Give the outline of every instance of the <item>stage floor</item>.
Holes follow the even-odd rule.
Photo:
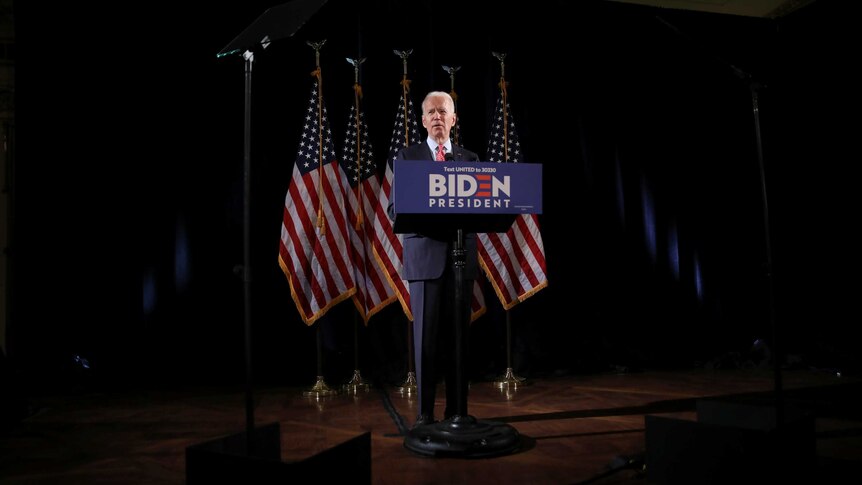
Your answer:
[[[282,461],[299,461],[369,431],[371,436],[371,484],[437,484],[516,483],[523,484],[642,483],[653,480],[643,463],[647,448],[645,415],[695,419],[695,403],[703,397],[771,394],[775,381],[772,369],[699,370],[648,371],[626,374],[575,375],[537,379],[504,393],[490,382],[471,382],[468,404],[469,414],[481,420],[507,423],[520,433],[521,448],[512,453],[490,458],[427,457],[404,448],[404,435],[416,415],[415,397],[390,389],[372,388],[368,391],[316,399],[302,396],[314,383],[305,388],[270,387],[254,389],[254,421],[257,426],[278,422],[281,428]],[[177,390],[108,392],[29,398],[38,412],[0,431],[0,483],[129,483],[178,484],[186,482],[186,447],[246,430],[245,389],[198,388]],[[813,370],[786,370],[782,375],[785,402],[814,415],[818,483],[833,483],[862,464],[862,379]],[[443,412],[442,385],[438,393],[438,412]],[[341,383],[326,383],[334,388]]]

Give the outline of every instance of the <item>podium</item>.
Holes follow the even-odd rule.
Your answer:
[[[507,232],[519,213],[541,213],[541,165],[476,162],[441,162],[395,160],[393,175],[393,230],[397,233],[418,233],[436,236],[447,235],[452,238],[452,260],[455,283],[455,309],[464,309],[470,304],[464,286],[464,273],[466,264],[465,233]],[[467,312],[456,311],[454,324],[457,407],[454,415],[440,422],[419,426],[408,431],[403,445],[408,449],[422,455],[476,458],[497,456],[517,451],[521,442],[519,432],[506,423],[478,419],[470,415],[468,410],[465,380]]]

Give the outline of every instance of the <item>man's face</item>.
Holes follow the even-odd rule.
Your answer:
[[[450,104],[448,99],[442,96],[434,96],[424,101],[423,106],[422,123],[429,135],[439,143],[443,142],[449,138],[450,131],[455,122],[456,116],[454,112],[454,107]]]

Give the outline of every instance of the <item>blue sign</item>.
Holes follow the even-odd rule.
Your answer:
[[[542,164],[516,163],[394,160],[393,202],[396,213],[439,214],[540,214],[542,210]]]

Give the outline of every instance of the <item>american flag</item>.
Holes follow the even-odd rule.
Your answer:
[[[546,266],[543,243],[536,214],[523,214],[518,216],[509,230],[505,233],[488,233],[479,235],[479,252],[480,262],[497,294],[503,307],[508,310],[547,286]],[[487,155],[489,162],[521,162],[520,144],[507,100],[504,113],[504,95],[501,89],[491,127]]]
[[[387,279],[394,290],[408,319],[412,321],[413,317],[410,307],[409,283],[401,278],[403,263],[402,255],[403,247],[403,235],[393,233],[393,222],[389,217],[387,211],[389,203],[393,178],[393,161],[399,151],[407,146],[424,142],[424,139],[420,136],[414,106],[408,90],[404,89],[397,108],[383,184],[379,193],[379,203],[376,207],[374,219],[374,237],[373,252],[378,263],[385,272]],[[475,280],[471,302],[471,322],[487,311],[480,283]]]
[[[316,79],[311,90],[309,104],[291,180],[285,199],[279,251],[279,263],[289,282],[292,296],[305,323],[311,325],[337,303],[353,295],[356,291],[350,260],[348,241],[348,223],[345,213],[344,197],[348,189],[346,177],[337,161],[325,107],[318,91],[319,84]]]
[[[378,199],[379,184],[373,152],[368,132],[364,111],[360,109],[357,116],[357,107],[351,105],[341,162],[349,184],[348,201],[348,219],[350,224],[349,231],[352,248],[351,255],[357,285],[353,300],[366,325],[370,317],[389,304],[395,301],[396,297],[381,268],[374,260],[371,243],[375,236],[372,221],[374,211],[379,205]]]
[[[374,234],[373,245],[373,253],[378,264],[383,271],[409,320],[414,320],[410,309],[409,290],[408,282],[401,278],[403,263],[402,255],[403,247],[403,235],[393,233],[393,222],[389,217],[387,211],[391,194],[393,176],[392,161],[400,149],[421,142],[418,125],[412,100],[406,87],[399,100],[388,154],[384,180],[379,192],[379,203],[375,208],[373,223]]]

